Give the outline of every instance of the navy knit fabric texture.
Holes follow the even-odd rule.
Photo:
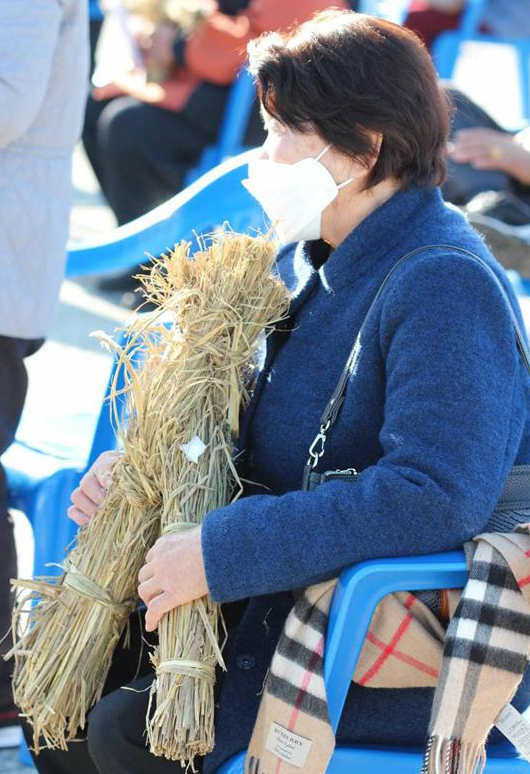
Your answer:
[[[317,270],[312,254],[319,243],[302,243],[284,248],[277,259],[278,272],[293,293],[290,315],[267,340],[266,356],[252,402],[244,413],[238,448],[247,484],[244,498],[210,513],[204,522],[202,543],[208,584],[213,599],[221,603],[295,588],[333,577],[350,564],[372,558],[428,553],[455,549],[484,528],[498,498],[511,465],[530,461],[529,405],[530,385],[517,349],[507,306],[489,273],[472,259],[446,248],[424,251],[405,262],[393,276],[365,330],[351,374],[339,419],[330,432],[320,471],[354,467],[361,473],[356,485],[331,480],[313,492],[301,492],[302,473],[324,409],[331,396],[366,312],[384,277],[401,256],[418,247],[442,243],[466,248],[482,257],[496,271],[520,317],[518,303],[502,269],[461,214],[443,203],[440,192],[414,188],[397,193],[356,228]]]

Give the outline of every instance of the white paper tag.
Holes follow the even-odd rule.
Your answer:
[[[517,749],[520,754],[527,760],[530,761],[530,724],[528,720],[509,703],[500,713],[495,723],[497,727]]]
[[[298,768],[303,768],[306,762],[310,749],[312,745],[312,741],[302,737],[284,728],[275,722],[271,722],[271,725],[265,748],[282,760]]]
[[[189,460],[197,464],[199,458],[204,452],[206,450],[206,446],[200,438],[195,434],[189,442],[180,446],[180,448],[184,453]]]

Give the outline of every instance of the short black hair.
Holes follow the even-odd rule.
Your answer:
[[[327,10],[289,32],[265,34],[249,44],[250,69],[257,81],[258,92],[263,108],[283,125],[302,132],[310,127],[340,151],[367,164],[377,151],[370,133],[382,134],[382,143],[377,160],[368,177],[367,187],[371,187],[389,177],[396,177],[404,188],[411,184],[430,187],[441,184],[446,176],[445,153],[450,124],[450,100],[438,81],[430,56],[420,39],[411,31],[385,20],[349,11]]]

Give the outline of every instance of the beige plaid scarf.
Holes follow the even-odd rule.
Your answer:
[[[360,685],[377,688],[436,687],[422,774],[473,774],[478,764],[481,772],[485,761],[485,741],[500,712],[512,699],[522,678],[530,651],[530,524],[525,524],[508,534],[489,533],[480,535],[465,546],[470,579],[463,591],[452,590],[448,592],[450,622],[446,631],[437,616],[413,593],[401,592],[386,596],[376,608],[352,679]],[[324,645],[328,616],[336,580],[309,586],[298,600],[287,619],[272,661],[246,759],[244,774],[324,774],[333,753],[335,740],[328,715],[326,691],[323,676]],[[292,734],[301,739],[299,750],[292,746]]]

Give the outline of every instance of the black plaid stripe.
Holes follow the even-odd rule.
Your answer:
[[[489,562],[478,560],[473,561],[470,568],[470,579],[484,582],[489,585],[500,587],[510,590],[516,591],[520,591],[516,581],[509,567],[508,567],[501,558],[502,564]]]
[[[476,664],[490,666],[517,674],[521,675],[525,670],[527,663],[527,659],[526,655],[474,641],[450,636],[447,636],[445,641],[444,654],[444,659],[449,658],[459,658],[464,659]]]
[[[518,612],[489,603],[463,597],[460,600],[456,614],[457,617],[463,619],[470,619],[477,622],[481,625],[493,626],[526,635],[530,634],[530,615]]]
[[[321,634],[325,634],[327,625],[328,618],[326,614],[321,611],[308,602],[307,598],[303,595],[297,602],[294,608],[294,613],[297,619],[302,623],[310,627]]]
[[[294,662],[305,670],[309,669],[313,672],[319,675],[323,675],[323,658],[319,655],[299,642],[291,638],[283,633],[277,645],[277,653],[286,658]]]
[[[327,702],[311,694],[296,687],[286,680],[275,675],[271,672],[268,677],[266,689],[268,693],[282,700],[293,707],[297,707],[303,712],[318,719],[329,723]]]

